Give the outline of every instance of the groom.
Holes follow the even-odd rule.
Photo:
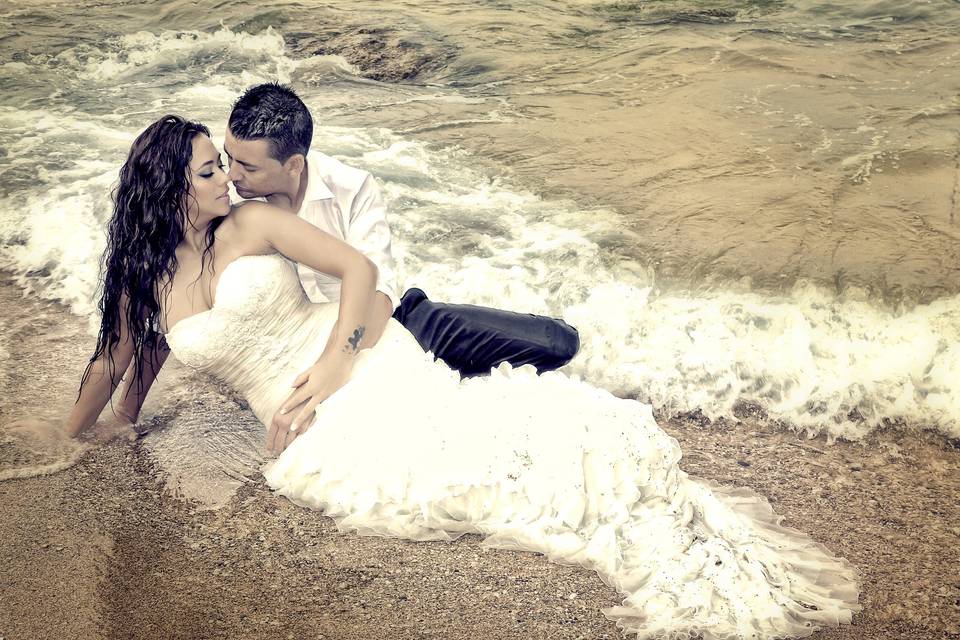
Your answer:
[[[369,173],[349,166],[310,148],[313,130],[311,114],[300,98],[289,88],[274,82],[251,87],[236,101],[230,116],[223,146],[229,160],[229,176],[240,199],[261,199],[299,216],[323,230],[355,247],[377,265],[379,272],[374,318],[366,333],[377,339],[391,316],[405,326],[423,347],[465,376],[483,374],[504,361],[516,366],[532,363],[540,373],[566,364],[579,350],[578,331],[561,320],[470,305],[457,305],[433,302],[420,289],[410,289],[399,297],[386,210],[377,184]],[[122,392],[119,412],[131,422],[135,421],[147,389],[167,354],[160,348],[149,360],[142,391],[128,379]],[[298,264],[298,272],[306,293],[313,302],[339,301],[340,280]]]

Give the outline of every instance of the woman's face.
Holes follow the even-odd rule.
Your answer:
[[[223,169],[219,153],[209,138],[204,135],[195,135],[192,141],[192,158],[187,169],[190,185],[188,203],[188,215],[191,220],[198,221],[208,220],[228,214],[231,206],[227,184],[229,180]]]

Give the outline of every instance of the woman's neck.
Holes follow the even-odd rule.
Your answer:
[[[189,225],[185,231],[183,240],[180,244],[196,254],[202,254],[206,248],[207,242],[207,238],[212,220],[209,220],[202,224]]]

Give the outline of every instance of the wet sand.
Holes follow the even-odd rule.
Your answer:
[[[338,532],[330,519],[272,494],[258,475],[250,478],[224,508],[209,510],[170,495],[150,455],[141,441],[117,441],[89,452],[73,467],[53,475],[0,482],[0,635],[4,640],[54,638],[618,638],[623,635],[599,610],[620,600],[592,571],[552,564],[539,555],[482,548],[476,535],[450,543],[418,543]],[[863,442],[828,444],[783,431],[746,412],[739,422],[712,424],[690,417],[660,422],[683,446],[685,471],[721,484],[749,487],[768,497],[787,524],[803,530],[860,568],[864,611],[847,627],[824,630],[813,637],[836,639],[960,639],[960,449],[938,435],[902,428],[879,432]],[[6,279],[0,287],[0,303],[5,309],[2,346],[9,354],[1,380],[0,423],[24,415],[25,408],[48,406],[47,395],[72,399],[73,388],[63,390],[64,370],[78,373],[91,342],[64,308],[27,299]],[[50,345],[51,357],[37,357]]]

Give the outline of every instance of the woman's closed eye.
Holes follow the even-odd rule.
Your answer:
[[[214,177],[213,176],[215,172],[211,171],[212,172],[208,173],[199,174],[201,178],[210,179],[208,178]],[[217,166],[221,171],[221,173],[224,169],[224,165],[221,161]]]

